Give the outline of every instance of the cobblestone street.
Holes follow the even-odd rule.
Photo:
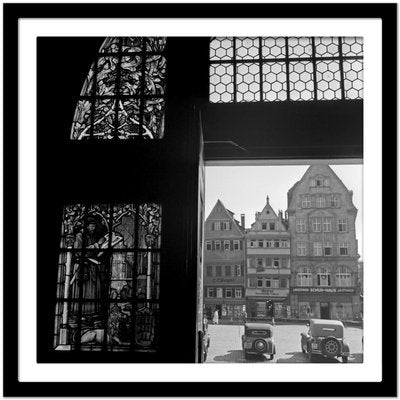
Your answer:
[[[276,325],[274,331],[274,336],[276,347],[276,354],[273,360],[267,360],[267,357],[261,356],[253,356],[246,360],[242,349],[241,338],[244,331],[243,325],[214,325],[210,324],[208,329],[210,336],[211,342],[206,363],[255,363],[259,362],[278,363],[309,363],[307,356],[301,352],[300,343],[300,333],[306,331],[305,325],[288,324],[286,325]],[[363,363],[362,342],[363,329],[356,327],[347,327],[345,330],[345,340],[349,343],[351,355],[348,361],[350,363]],[[340,363],[342,359],[329,359],[322,357],[318,357],[314,362],[327,363]]]

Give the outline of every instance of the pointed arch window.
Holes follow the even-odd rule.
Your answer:
[[[70,136],[70,140],[87,140],[100,139],[104,140],[133,139],[161,139],[164,135],[164,120],[166,79],[166,37],[110,37],[105,39],[99,50],[83,85],[76,107]]]

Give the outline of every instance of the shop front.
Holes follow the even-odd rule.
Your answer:
[[[248,289],[246,291],[246,303],[248,318],[252,320],[275,319],[279,319],[288,318],[289,297],[288,299],[289,289],[268,289],[264,288],[260,289]]]
[[[332,288],[310,287],[293,287],[291,290],[291,308],[293,316],[302,319],[318,318],[325,319],[350,320],[354,320],[358,305],[358,297],[355,287],[338,287]]]

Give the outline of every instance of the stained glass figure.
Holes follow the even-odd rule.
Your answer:
[[[363,98],[363,38],[359,37],[213,37],[210,42],[210,66],[209,99],[211,103],[297,101],[334,100],[350,100]]]
[[[68,351],[156,351],[159,338],[158,324],[160,281],[161,206],[154,203],[136,204],[79,204],[65,205],[62,224],[55,311],[54,349]]]
[[[116,139],[161,139],[164,135],[164,122],[166,82],[166,64],[165,51],[167,42],[165,37],[109,37],[103,42],[84,82],[76,108],[70,136],[71,140]]]

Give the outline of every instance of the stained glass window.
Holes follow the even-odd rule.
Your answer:
[[[255,102],[334,100],[351,100],[363,98],[363,38],[357,37],[216,37],[211,39],[210,46],[210,103]]]
[[[165,55],[166,43],[166,37],[110,37],[105,39],[90,69],[81,91],[74,115],[70,139],[75,140],[106,139],[161,139],[164,134],[164,119],[166,80],[166,59]]]
[[[159,320],[161,221],[161,205],[150,203],[144,204],[74,204],[65,206],[62,224],[55,310],[54,349],[68,351],[144,352],[157,352],[159,345]]]

